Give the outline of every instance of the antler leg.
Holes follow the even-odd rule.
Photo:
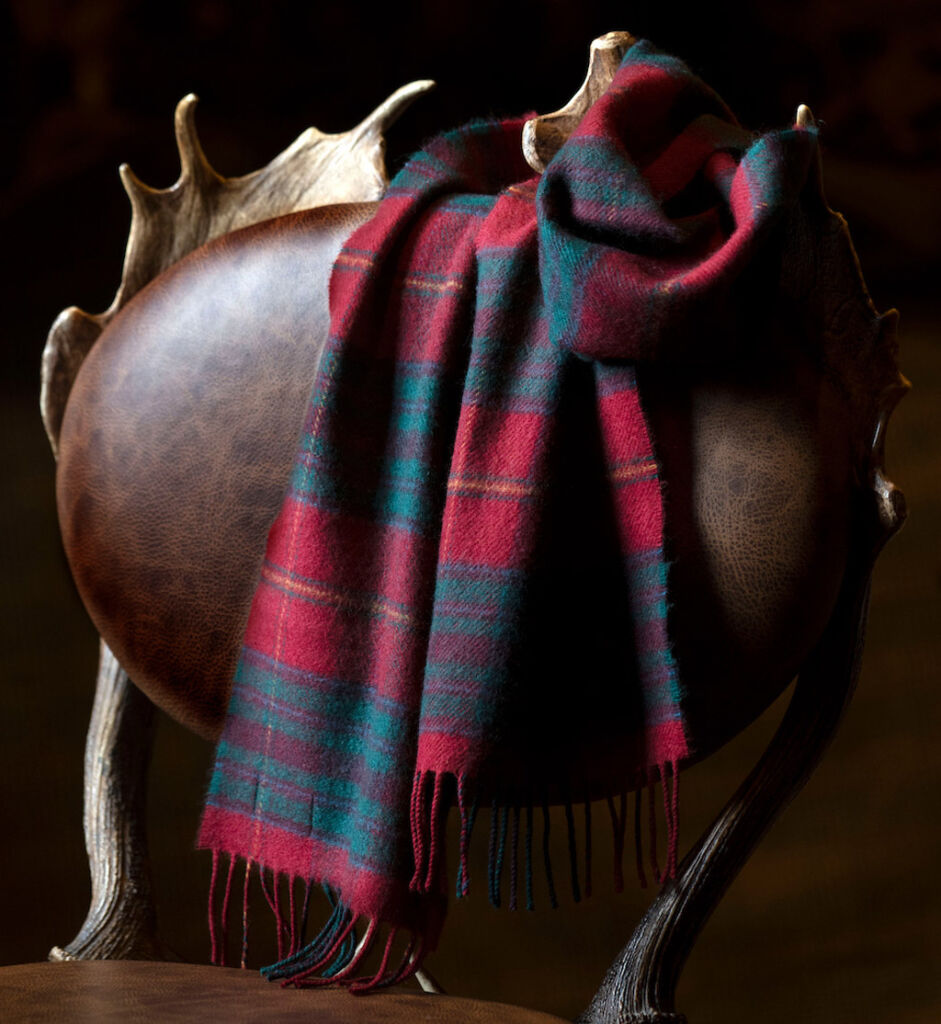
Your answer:
[[[84,771],[84,828],[92,885],[91,904],[85,921],[77,936],[65,948],[52,947],[49,960],[132,959],[165,959],[164,953],[156,937],[155,918],[144,825],[146,775],[152,749],[154,705],[134,686],[105,642],[101,641],[96,693],[86,744]]]
[[[795,685],[794,696],[778,730],[760,762],[679,867],[677,878],[660,892],[606,976],[590,1006],[578,1020],[578,1024],[686,1024],[686,1018],[674,1010],[675,991],[680,972],[704,924],[770,825],[806,782],[834,734],[855,687],[859,669],[868,603],[871,560],[864,556],[848,570],[832,621]]]

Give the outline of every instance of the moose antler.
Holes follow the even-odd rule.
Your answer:
[[[531,119],[525,123],[522,135],[523,155],[530,167],[538,173],[542,173],[593,103],[606,91],[626,53],[637,40],[629,32],[614,31],[597,38],[590,45],[589,66],[585,80],[579,90],[565,106],[554,112]]]
[[[264,168],[239,178],[224,178],[213,169],[202,150],[195,127],[196,95],[182,98],[175,111],[175,133],[182,171],[176,183],[167,189],[154,189],[141,182],[126,164],[120,167],[121,180],[132,206],[132,219],[120,286],[109,308],[94,316],[72,306],[60,313],[50,331],[43,354],[40,406],[44,424],[55,454],[66,402],[81,363],[108,322],[144,285],[195,248],[227,232],[298,210],[331,203],[366,202],[379,199],[388,183],[384,162],[384,131],[419,95],[435,87],[431,80],[419,80],[399,88],[350,132],[328,135],[311,126]]]

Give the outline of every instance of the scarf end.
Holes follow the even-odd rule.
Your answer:
[[[208,911],[212,963],[224,966],[230,961],[229,921],[233,890],[242,889],[242,935],[238,964],[247,967],[251,889],[260,890],[274,917],[279,959],[260,970],[265,979],[296,987],[346,986],[353,994],[363,994],[400,983],[416,973],[435,944],[442,920],[446,888],[445,828],[449,808],[456,803],[460,824],[456,880],[456,898],[468,896],[470,885],[470,846],[480,804],[489,803],[488,898],[493,907],[534,910],[536,863],[542,861],[548,902],[554,909],[559,903],[550,847],[551,818],[548,800],[520,799],[498,789],[482,793],[482,786],[466,774],[423,770],[413,776],[410,817],[414,870],[408,887],[425,913],[420,922],[385,921],[381,915],[363,913],[327,884],[322,886],[331,910],[325,924],[310,942],[306,938],[311,899],[317,883],[292,871],[277,870],[251,858],[243,858],[220,847],[211,829],[204,834],[213,856]],[[635,784],[634,833],[637,875],[641,888],[648,885],[647,867],[653,880],[662,885],[677,876],[679,813],[678,761],[666,761],[649,769]],[[592,794],[586,792],[582,801],[565,800],[564,809],[571,891],[575,903],[592,895]],[[605,796],[612,826],[615,892],[623,890],[629,786]],[[665,825],[666,857],[661,869],[657,849],[661,817]],[[372,974],[365,973],[367,962],[379,963]],[[647,829],[643,828],[645,792],[647,796]],[[240,860],[245,868],[237,883],[236,876]],[[649,835],[646,868],[644,833]],[[536,825],[541,810],[541,831]]]
[[[250,858],[244,860],[242,887],[242,934],[239,964],[242,969],[247,968],[250,912],[249,904],[250,882],[254,876],[274,917],[278,947],[278,960],[260,969],[262,976],[285,987],[309,988],[336,985],[347,987],[352,994],[364,994],[403,982],[419,971],[428,948],[428,938],[420,932],[382,924],[374,918],[355,913],[330,886],[321,886],[332,909],[329,918],[313,940],[305,942],[313,885],[309,880],[283,872],[271,871]],[[212,965],[225,966],[229,963],[228,923],[234,875],[239,856],[213,849],[208,912]],[[368,959],[380,952],[378,965],[372,974],[362,973]],[[228,855],[228,864],[223,883],[222,860]]]
[[[444,837],[446,816],[452,803],[457,804],[460,826],[455,895],[459,899],[469,894],[469,849],[480,803],[490,804],[488,852],[488,899],[492,906],[500,908],[506,895],[509,909],[535,909],[534,865],[541,858],[549,904],[555,909],[558,900],[550,850],[551,819],[548,801],[522,800],[500,792],[498,787],[483,799],[480,787],[466,773],[443,773],[428,769],[415,772],[411,798],[410,821],[415,866],[409,889],[419,895],[445,892]],[[642,889],[648,886],[642,824],[644,791],[648,794],[648,845],[649,867],[653,880],[662,885],[676,878],[679,852],[679,760],[664,760],[635,781],[634,833],[637,876]],[[571,891],[575,903],[592,895],[592,798],[587,793],[582,801],[566,799],[564,807]],[[623,891],[628,786],[618,792],[605,795],[614,838],[614,892]],[[661,816],[666,840],[666,859],[661,868],[657,850]],[[576,810],[580,803],[583,830],[580,844]],[[537,812],[542,811],[541,839],[537,834]],[[657,801],[656,786],[660,783],[661,799]]]

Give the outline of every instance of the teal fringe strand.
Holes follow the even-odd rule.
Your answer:
[[[267,980],[289,979],[317,963],[329,950],[351,919],[352,913],[340,900],[330,887],[324,886],[324,891],[332,907],[332,913],[324,927],[314,939],[299,951],[270,965],[263,967],[260,972]],[[352,931],[335,957],[322,973],[326,977],[331,977],[349,963],[356,948],[356,938]]]

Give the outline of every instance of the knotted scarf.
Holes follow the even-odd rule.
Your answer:
[[[659,780],[663,789],[670,875],[676,863],[677,771],[689,754],[682,697],[668,636],[662,499],[655,456],[638,395],[635,365],[649,360],[709,360],[737,344],[738,324],[762,297],[773,233],[808,175],[816,145],[814,130],[795,128],[756,137],[742,129],[719,98],[678,61],[640,41],[629,50],[613,82],[539,177],[522,160],[522,120],[476,123],[436,139],[395,177],[374,218],[351,236],[336,262],[330,284],[331,332],[311,398],[289,491],[270,534],[203,818],[199,844],[214,851],[214,879],[228,855],[222,926],[237,857],[257,870],[277,920],[282,959],[265,973],[304,984],[341,981],[361,990],[407,977],[437,941],[446,903],[445,816],[456,805],[461,828],[455,868],[458,896],[468,891],[467,848],[478,807],[490,806],[490,899],[499,906],[509,872],[509,905],[532,905],[535,813],[556,802],[567,806],[575,897],[579,897],[572,804],[585,802],[586,843],[590,843],[590,801],[608,800],[620,864],[624,830],[624,793]],[[325,885],[334,912],[312,942],[301,937],[299,883]],[[373,946],[380,961],[370,977],[356,978]],[[557,891],[546,859],[548,899]]]

